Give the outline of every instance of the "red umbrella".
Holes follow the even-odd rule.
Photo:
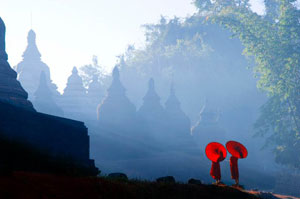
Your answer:
[[[233,156],[240,159],[246,158],[248,154],[248,152],[245,146],[238,142],[234,141],[229,141],[226,143],[226,147],[229,153]]]
[[[244,147],[241,143],[234,141],[230,141],[226,143],[226,147],[228,151],[232,156],[231,158],[230,156],[230,162],[231,178],[235,180],[237,186],[239,183],[239,174],[238,163],[238,159],[246,158],[248,154],[248,152],[245,146]]]
[[[209,159],[214,162],[219,162],[223,161],[226,157],[227,156],[227,152],[225,148],[222,144],[216,142],[212,142],[208,144],[205,150],[206,155],[208,158]]]
[[[226,157],[227,153],[225,148],[222,144],[215,142],[213,142],[208,144],[205,150],[206,155],[212,162],[211,171],[210,169],[210,174],[214,180],[215,179],[217,181],[217,185],[220,182],[221,178],[221,171],[219,162],[223,161]]]

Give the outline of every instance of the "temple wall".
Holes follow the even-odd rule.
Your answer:
[[[72,120],[35,112],[29,111],[1,102],[0,103],[0,131],[3,136],[13,140],[20,141],[31,144],[36,147],[54,156],[65,157],[71,158],[83,166],[94,167],[93,161],[89,159],[89,138],[87,129],[82,121],[80,122]]]

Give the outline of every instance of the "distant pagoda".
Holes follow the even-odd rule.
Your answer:
[[[86,90],[83,85],[82,78],[79,76],[78,71],[76,67],[73,67],[72,73],[70,77],[68,79],[66,87],[62,96],[62,99],[60,105],[63,109],[65,116],[74,119],[80,120],[84,120],[86,115],[87,99],[87,95]]]
[[[170,129],[172,129],[170,133],[172,133],[176,135],[177,136],[183,136],[190,135],[191,122],[187,115],[182,111],[178,98],[176,97],[173,85],[172,85],[170,90],[170,94],[165,104],[165,109],[167,117],[168,127]]]
[[[45,73],[45,76],[47,84],[54,96],[54,98],[59,98],[60,94],[57,90],[57,86],[56,85],[52,83],[52,81],[50,77],[50,70],[48,66],[43,62],[41,60],[41,55],[37,47],[36,42],[36,35],[34,31],[30,30],[28,33],[28,37],[27,38],[28,44],[26,49],[22,56],[23,60],[16,66],[16,70],[18,74],[18,79],[21,83],[22,85],[28,93],[29,97],[30,100],[34,99],[34,94],[38,87],[40,79],[40,75],[42,71]]]
[[[154,84],[154,80],[151,78],[148,83],[148,90],[146,94],[143,99],[143,103],[142,105],[138,111],[138,115],[142,128],[144,132],[153,134],[155,136],[159,136],[163,135],[165,130],[166,124],[166,115],[165,111],[163,107],[160,103],[160,98],[157,93],[156,93]]]
[[[226,132],[222,125],[219,122],[220,112],[221,111],[214,107],[209,100],[206,100],[205,104],[202,109],[200,113],[200,117],[198,121],[192,128],[192,135],[198,144],[203,145],[213,141],[221,142],[221,143],[226,141]]]
[[[102,85],[98,80],[98,76],[94,74],[92,82],[89,85],[87,93],[88,98],[90,103],[89,108],[90,106],[90,113],[95,116],[95,119],[97,116],[97,109],[99,102],[100,104],[104,97],[104,90]]]
[[[33,101],[34,107],[35,107],[37,111],[48,114],[58,116],[64,117],[64,114],[61,108],[59,108],[53,99],[53,94],[50,90],[47,84],[46,77],[45,73],[42,70],[40,77],[40,81],[39,86],[35,93],[35,100]]]
[[[17,81],[17,74],[10,66],[7,60],[8,60],[8,56],[5,49],[5,38],[6,28],[4,23],[0,17],[0,101],[1,101],[12,104],[16,106],[21,107],[28,110],[35,111],[30,101],[26,99],[28,98],[28,96],[27,92],[23,89],[19,81]]]
[[[134,128],[136,116],[136,109],[133,103],[132,104],[126,95],[126,90],[122,84],[120,80],[120,76],[119,71],[117,67],[114,67],[112,75],[113,79],[110,87],[108,88],[106,96],[98,108],[98,113],[99,127],[106,130],[113,131],[114,133],[123,132],[130,132]]]

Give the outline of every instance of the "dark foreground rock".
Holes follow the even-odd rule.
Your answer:
[[[112,179],[123,180],[128,180],[128,178],[126,174],[122,173],[110,173],[108,176],[108,178]]]
[[[172,176],[164,176],[166,177],[161,177],[156,179],[156,182],[171,183],[175,183],[175,178]]]
[[[191,178],[191,179],[188,180],[188,184],[192,184],[201,185],[202,184],[201,180]]]

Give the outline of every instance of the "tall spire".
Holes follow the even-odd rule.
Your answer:
[[[37,47],[36,42],[36,33],[31,29],[28,33],[27,40],[28,44],[27,47],[22,56],[24,59],[28,59],[28,58],[32,59],[36,59],[40,60],[41,56],[41,55]]]
[[[156,92],[153,78],[150,78],[148,82],[148,90],[146,94],[143,99],[144,102],[139,111],[139,113],[145,116],[146,117],[151,117],[151,114],[154,118],[155,116],[152,114],[157,114],[159,115],[164,114],[164,110],[160,103],[160,98]]]
[[[88,91],[88,96],[92,104],[96,104],[95,108],[98,105],[104,96],[104,90],[102,85],[98,80],[98,75],[94,75],[93,78],[92,82],[89,84]]]
[[[60,94],[57,90],[57,86],[53,83],[50,77],[50,70],[48,66],[43,62],[41,60],[41,55],[37,47],[36,42],[36,35],[34,31],[30,30],[28,33],[27,40],[28,44],[22,56],[23,60],[16,66],[16,70],[18,74],[18,79],[22,84],[22,85],[28,93],[29,95],[29,99],[34,99],[34,94],[38,87],[40,80],[40,75],[42,71],[45,73],[46,81],[49,88],[53,94],[54,99],[56,100],[60,98]]]
[[[102,102],[98,107],[98,118],[100,127],[110,129],[110,131],[115,131],[116,134],[121,130],[126,132],[130,132],[134,126],[136,117],[136,109],[132,102],[128,99],[125,93],[126,90],[122,84],[120,80],[120,76],[119,71],[117,67],[115,67],[112,73],[113,79],[111,85],[107,91],[107,95]]]
[[[180,103],[178,99],[175,94],[174,86],[172,83],[170,90],[170,94],[165,104],[166,110],[168,112],[176,112],[174,111],[182,112],[181,108],[180,107]]]
[[[65,115],[65,116],[69,117],[73,119],[83,120],[86,115],[85,116],[85,112],[87,101],[87,95],[86,90],[83,85],[82,78],[79,76],[77,68],[74,65],[71,76],[68,79],[66,87],[62,96],[61,104],[60,104],[64,111]]]
[[[41,72],[40,81],[39,86],[36,92],[35,91],[35,96],[34,105],[37,110],[38,111],[44,113],[58,116],[62,116],[64,115],[62,109],[59,108],[56,104],[53,99],[53,94],[47,85],[46,76],[44,72]]]
[[[125,95],[126,90],[120,81],[120,75],[119,70],[117,66],[115,66],[113,70],[112,75],[113,78],[111,86],[108,89],[108,91],[110,95]]]
[[[165,121],[166,123],[166,114],[164,109],[160,103],[160,98],[156,92],[155,89],[154,80],[151,78],[148,83],[148,90],[144,98],[143,99],[143,103],[138,112],[139,123],[140,123],[142,134],[146,136],[153,136],[155,139],[160,138],[165,135],[167,129],[165,128],[166,126]]]
[[[30,101],[27,100],[28,95],[21,85],[16,79],[17,75],[15,71],[12,69],[7,61],[8,57],[6,52],[5,49],[5,32],[6,30],[5,25],[1,18],[0,19],[0,101],[3,101],[24,108],[28,110],[34,111],[34,109]]]
[[[170,94],[165,104],[166,113],[168,118],[168,120],[169,128],[172,129],[173,134],[182,135],[190,135],[190,120],[184,112],[182,111],[179,100],[178,99],[175,94],[174,86],[173,84],[171,85]]]

